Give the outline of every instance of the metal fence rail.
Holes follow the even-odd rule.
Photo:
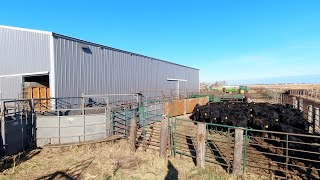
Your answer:
[[[206,129],[207,133],[206,138],[206,161],[221,165],[228,173],[230,172],[233,159],[234,134],[234,131],[235,127],[224,125],[208,123],[206,123]]]
[[[176,118],[174,118],[173,121],[173,129],[174,127],[173,134],[173,151],[174,155],[178,154],[182,156],[187,156],[192,158],[195,163],[196,153],[197,142],[196,139],[196,132],[197,134],[196,128],[197,122],[195,122],[188,120]]]
[[[0,110],[1,114],[0,118],[1,122],[1,144],[0,144],[2,148],[0,150],[1,156],[8,155],[12,155],[24,151],[29,148],[35,145],[34,130],[35,132],[33,116],[34,118],[34,113],[32,109],[31,101],[27,100],[21,100],[13,101],[3,101]]]
[[[55,98],[30,99],[1,101],[1,105],[0,110],[1,114],[0,118],[1,122],[1,144],[0,153],[1,157],[16,154],[20,152],[24,152],[37,146],[52,145],[63,145],[75,143],[83,143],[93,141],[98,141],[111,138],[112,136],[123,137],[128,136],[128,130],[131,117],[138,114],[139,102],[139,95],[135,94],[110,94],[106,95],[84,95],[81,97]],[[110,99],[119,98],[126,101],[111,101]]]
[[[283,94],[282,97],[282,104],[284,105],[288,105],[303,112],[304,118],[307,119],[310,124],[309,125],[309,132],[312,133],[320,134],[320,115],[319,111],[320,107],[320,103],[307,99],[306,99],[302,97],[298,97],[287,94]]]
[[[164,102],[171,101],[169,98],[164,98],[162,99],[143,99],[141,104],[139,108],[139,112],[138,133],[138,137],[136,143],[137,143],[137,147],[140,147],[144,149],[144,150],[149,149],[159,149],[160,145],[160,139],[159,141],[161,129],[160,121],[165,117],[164,112]]]
[[[305,178],[318,179],[319,177],[318,171],[320,170],[320,145],[316,143],[320,140],[319,136],[308,135],[289,133],[256,130],[250,129],[246,129],[247,137],[248,139],[246,144],[247,148],[246,155],[247,158],[245,170],[262,174],[272,174],[273,177],[282,178],[288,178],[293,179],[300,178],[304,179]]]
[[[243,172],[249,172],[273,178],[286,179],[320,179],[320,136],[308,134],[299,134],[243,128],[243,147],[242,168]],[[232,165],[234,156],[235,132],[236,127],[217,124],[206,123],[206,129],[207,133],[205,142],[206,146],[205,159],[206,163],[213,163],[219,165],[229,172],[233,169]],[[177,155],[191,157],[196,163],[197,151],[197,126],[198,122],[179,118],[174,118],[172,127],[173,139],[173,156]]]

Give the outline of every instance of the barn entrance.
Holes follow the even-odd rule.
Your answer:
[[[187,94],[184,92],[187,88],[187,80],[183,79],[177,79],[167,78],[167,81],[174,82],[176,83],[176,88],[172,90],[171,94],[176,97],[179,97],[184,96]],[[183,90],[182,91],[182,92],[179,91]]]
[[[26,99],[35,99],[34,106],[35,106],[35,110],[40,111],[45,111],[50,110],[50,100],[47,98],[50,98],[49,76],[50,75],[34,75],[32,76],[24,76],[23,79],[23,98]]]

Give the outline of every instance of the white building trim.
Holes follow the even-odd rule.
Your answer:
[[[0,25],[0,28],[4,28],[9,29],[23,31],[30,32],[39,33],[43,34],[52,35],[52,32],[37,30],[24,28],[14,27],[2,25]]]
[[[51,98],[55,98],[56,94],[55,95],[56,86],[55,88],[56,83],[55,78],[55,66],[54,49],[54,38],[52,33],[51,32],[50,41],[50,69],[49,80],[50,92],[50,96]]]
[[[41,75],[45,75],[49,74],[49,71],[43,71],[41,72],[27,73],[15,74],[5,75],[1,75],[0,78],[14,77],[19,76],[30,76]]]

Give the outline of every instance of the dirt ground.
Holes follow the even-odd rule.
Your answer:
[[[173,158],[162,159],[158,157],[158,152],[152,151],[145,152],[141,150],[130,156],[130,153],[127,140],[121,140],[114,143],[113,142],[62,148],[45,148],[41,150],[36,150],[31,153],[31,157],[23,159],[19,159],[16,166],[5,170],[0,173],[0,179],[237,179],[227,173],[218,166],[214,165],[208,165],[204,170],[196,168],[192,160],[187,159]],[[237,178],[240,179],[256,179],[256,176],[248,174],[243,177]]]

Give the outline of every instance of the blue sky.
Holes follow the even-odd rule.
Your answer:
[[[60,1],[19,1],[12,0],[0,2],[0,24],[51,31],[110,46],[194,67],[199,68],[201,81],[229,80],[239,80],[267,78],[315,74],[320,74],[320,0],[266,0],[262,1],[254,0],[233,1],[229,0],[193,1],[164,1],[139,0],[133,1],[101,1],[68,0]]]

